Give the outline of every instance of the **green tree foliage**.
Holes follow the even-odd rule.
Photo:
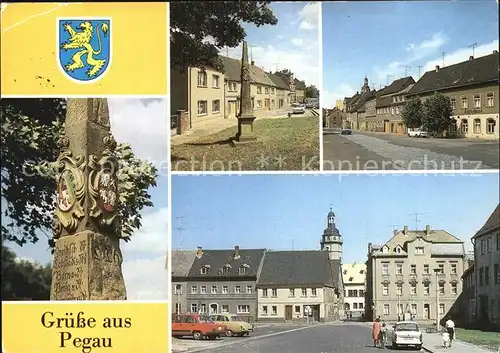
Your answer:
[[[54,177],[53,164],[59,153],[57,141],[64,127],[66,105],[64,99],[2,99],[1,148],[1,170],[2,210],[7,222],[2,221],[2,239],[16,242],[21,246],[27,242],[36,243],[39,239],[40,230],[50,238],[56,185]],[[122,237],[126,240],[141,227],[141,209],[153,206],[148,189],[156,185],[157,169],[148,162],[137,159],[129,144],[118,144],[116,152],[120,168],[118,172],[119,212],[122,217]]]
[[[442,136],[443,132],[448,129],[452,121],[451,117],[453,110],[451,105],[451,101],[449,97],[437,92],[433,96],[429,97],[424,103],[424,107],[423,128],[427,131],[433,133],[438,136]]]
[[[52,276],[50,265],[43,266],[27,261],[17,259],[15,253],[2,244],[2,300],[50,300],[50,291]]]
[[[220,50],[224,47],[237,47],[246,36],[242,23],[251,23],[258,27],[265,25],[274,25],[278,22],[269,5],[270,1],[206,1],[194,2],[172,1],[170,5],[170,47],[171,67],[182,69],[188,66],[201,67],[212,66],[223,72],[223,66],[218,56]]]
[[[313,85],[309,85],[311,86],[307,86],[305,90],[305,97],[308,98],[318,98],[319,94],[319,90]]]
[[[419,98],[413,98],[415,99],[408,100],[402,110],[401,115],[403,121],[406,126],[411,129],[418,128],[422,127],[423,121],[423,106]]]

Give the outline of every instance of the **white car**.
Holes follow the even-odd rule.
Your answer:
[[[411,137],[427,137],[429,136],[427,132],[421,129],[409,129],[408,132],[408,136]]]
[[[392,338],[391,337],[392,345],[392,349],[396,349],[400,347],[406,346],[407,347],[412,346],[419,350],[421,349],[423,342],[422,338],[422,334],[419,327],[417,323],[410,321],[405,321],[401,322],[397,322],[393,327]]]
[[[305,112],[305,106],[303,105],[297,105],[293,107],[293,114],[304,114]]]

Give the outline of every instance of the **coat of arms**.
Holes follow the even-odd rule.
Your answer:
[[[118,199],[117,190],[117,184],[116,180],[111,172],[107,171],[103,171],[103,172],[99,174],[99,182],[98,186],[99,194],[99,201],[101,209],[102,209],[108,212],[112,212],[115,211]]]
[[[75,179],[73,173],[69,170],[65,170],[61,175],[59,179],[58,185],[57,200],[57,205],[61,211],[66,212],[71,209],[76,199],[75,192]]]
[[[79,83],[88,83],[102,77],[109,68],[111,63],[111,19],[65,19],[57,18],[57,36],[58,62],[63,72],[71,79]]]

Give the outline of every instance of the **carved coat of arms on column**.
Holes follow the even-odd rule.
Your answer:
[[[75,231],[78,225],[79,220],[84,217],[83,202],[85,195],[85,186],[84,169],[86,164],[84,156],[74,156],[68,149],[69,145],[69,141],[66,136],[62,136],[58,142],[61,151],[56,163],[56,173],[57,187],[56,208],[52,227],[55,239],[61,236],[63,228],[69,233]]]

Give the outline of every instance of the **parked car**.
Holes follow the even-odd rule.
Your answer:
[[[429,135],[426,131],[416,128],[418,129],[409,129],[408,132],[408,136],[411,137],[429,137]]]
[[[200,340],[206,338],[213,340],[225,335],[226,327],[211,320],[208,317],[197,314],[174,314],[172,317],[172,336],[179,338],[185,336],[190,336],[197,340]]]
[[[219,314],[211,315],[209,318],[219,324],[226,326],[226,336],[230,337],[234,335],[239,336],[249,335],[254,329],[252,325],[244,321],[240,316],[232,314],[227,313]]]
[[[348,128],[342,128],[341,131],[341,135],[352,135],[352,129]]]
[[[408,347],[412,346],[419,350],[421,349],[423,343],[422,336],[419,326],[417,323],[410,321],[401,321],[403,322],[398,322],[393,326],[392,339],[392,349],[396,349],[404,346]]]
[[[297,104],[299,105],[294,106],[293,109],[293,114],[304,114],[305,112],[305,105]]]
[[[312,109],[314,106],[314,104],[312,103],[307,103],[305,106],[305,108]]]

